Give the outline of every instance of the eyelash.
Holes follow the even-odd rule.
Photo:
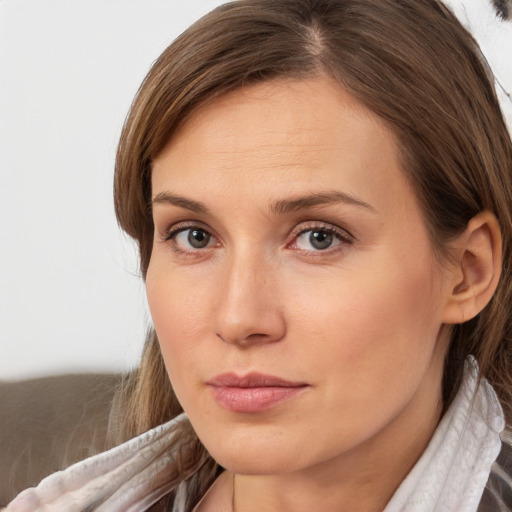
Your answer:
[[[331,254],[345,250],[354,243],[354,238],[349,232],[334,225],[327,223],[315,221],[302,223],[291,231],[292,242],[286,244],[287,249],[292,243],[296,244],[299,237],[308,232],[320,231],[331,234],[340,242],[333,247],[329,247],[325,249],[310,250],[300,249],[295,249],[309,256],[319,256]],[[174,252],[182,256],[188,256],[197,257],[207,249],[215,248],[215,246],[188,250],[189,251],[179,248],[175,240],[179,234],[190,230],[196,229],[206,233],[209,237],[216,238],[216,236],[208,229],[200,224],[196,223],[183,222],[170,227],[161,238],[161,241],[170,245]]]

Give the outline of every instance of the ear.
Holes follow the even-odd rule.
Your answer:
[[[496,217],[490,211],[483,211],[470,220],[465,231],[455,240],[454,245],[456,260],[450,270],[449,295],[444,312],[443,319],[444,323],[451,324],[462,323],[474,317],[488,304],[496,289],[500,278],[502,263],[502,242],[501,231]]]

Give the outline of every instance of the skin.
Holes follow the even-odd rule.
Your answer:
[[[333,510],[381,511],[424,450],[440,418],[442,369],[450,334],[447,317],[453,322],[460,308],[453,301],[454,286],[466,277],[464,271],[437,262],[417,200],[400,166],[397,140],[386,124],[326,77],[297,82],[277,81],[250,86],[225,95],[193,114],[153,162],[152,184],[155,237],[147,278],[147,297],[171,383],[198,436],[215,459],[227,470],[204,499],[198,510],[230,510],[234,472],[237,511],[290,511]],[[219,406],[206,382],[225,371],[243,375],[254,371],[308,384],[299,394],[258,413],[236,413]],[[194,249],[187,240],[192,227],[211,234],[207,247]],[[334,229],[332,246],[322,250],[312,245],[310,234],[316,229],[322,236]],[[331,200],[314,205],[309,201],[295,201],[315,194]]]

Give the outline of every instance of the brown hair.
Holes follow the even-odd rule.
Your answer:
[[[512,419],[512,346],[510,342],[512,301],[511,263],[512,219],[512,144],[503,119],[488,69],[473,39],[445,6],[436,0],[239,0],[219,7],[193,25],[165,50],[154,64],[138,92],[122,132],[117,155],[115,179],[115,208],[120,226],[139,243],[142,276],[146,275],[154,237],[151,207],[151,163],[186,118],[204,104],[229,91],[249,84],[280,78],[299,79],[327,74],[388,124],[400,140],[404,168],[422,206],[434,247],[442,255],[448,241],[464,230],[471,217],[486,209],[497,215],[503,235],[503,272],[495,296],[478,317],[454,328],[444,376],[444,400],[447,405],[457,390],[465,358],[472,353],[478,361],[483,375],[494,385],[508,418]],[[164,367],[155,333],[149,332],[140,367],[129,381],[124,398],[123,436],[129,437],[175,416],[180,410]],[[192,504],[203,491],[215,472],[210,464],[205,477],[190,500]]]

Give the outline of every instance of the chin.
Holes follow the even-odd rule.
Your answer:
[[[304,451],[289,439],[283,444],[283,434],[274,436],[247,432],[241,435],[227,434],[220,440],[208,436],[208,439],[201,440],[210,454],[219,465],[233,473],[249,475],[261,475],[280,474],[299,470],[303,465],[303,457],[298,458],[298,454],[304,455]]]
[[[296,457],[286,455],[274,450],[267,452],[247,450],[239,448],[236,453],[219,453],[217,458],[214,456],[215,461],[224,468],[236,474],[249,475],[274,475],[288,473],[300,470],[302,468],[297,463]]]

